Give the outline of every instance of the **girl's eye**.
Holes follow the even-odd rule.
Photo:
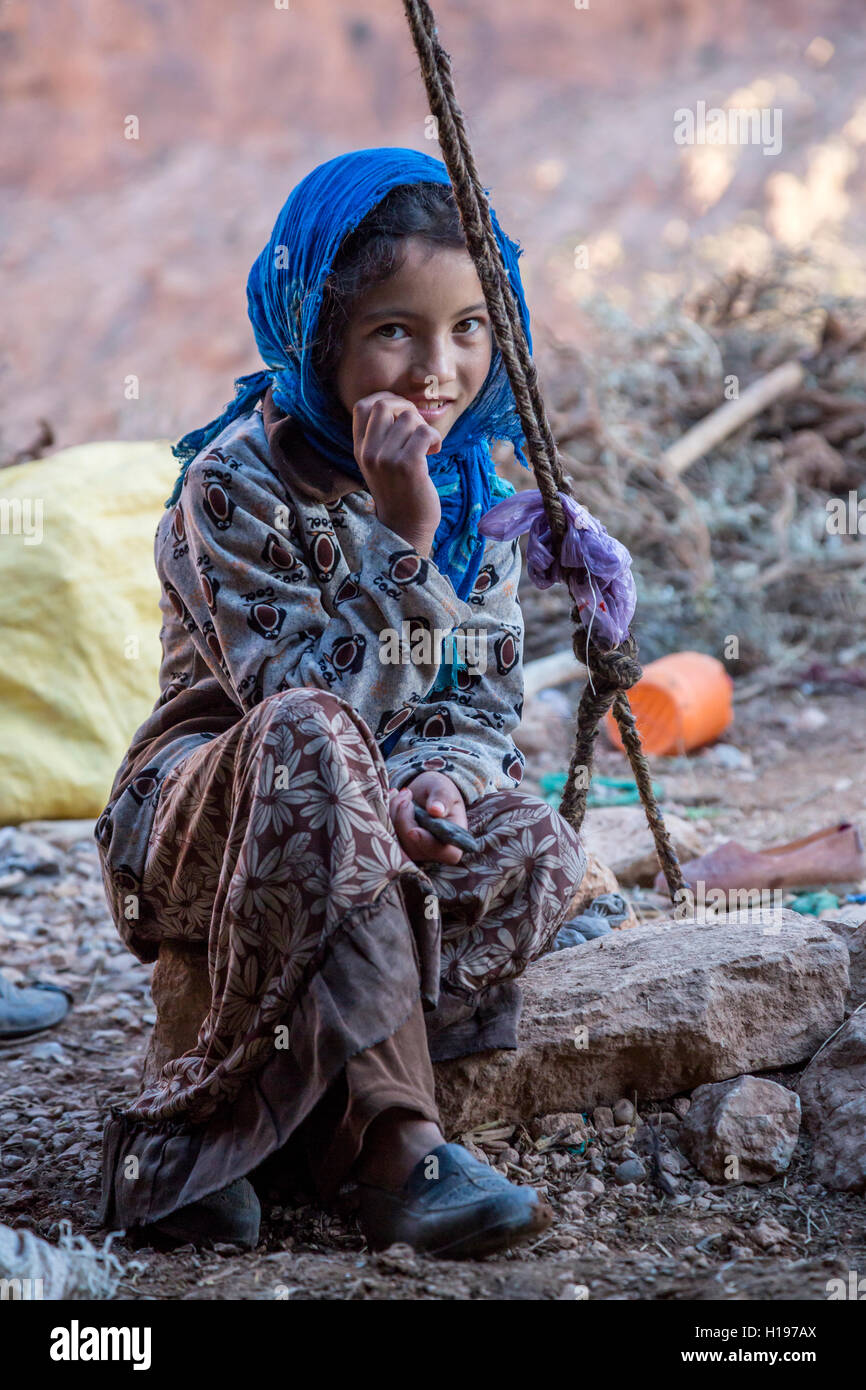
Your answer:
[[[480,324],[481,320],[476,317],[470,317],[459,322],[456,326],[457,330],[460,331],[462,325],[469,324]],[[472,332],[476,330],[471,329],[468,331]]]
[[[379,327],[376,331],[377,333],[387,337],[387,340],[393,341],[397,339],[391,337],[386,331],[390,329],[396,329],[402,333],[406,331],[398,324],[387,324]]]

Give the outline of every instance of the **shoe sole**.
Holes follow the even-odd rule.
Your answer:
[[[441,1258],[481,1257],[523,1243],[540,1235],[551,1226],[554,1214],[552,1209],[545,1203],[539,1203],[530,1209],[529,1220],[516,1221],[512,1218],[472,1232],[445,1246],[432,1247],[421,1252]]]

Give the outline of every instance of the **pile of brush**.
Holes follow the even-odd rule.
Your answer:
[[[769,666],[782,672],[819,655],[835,667],[854,668],[866,653],[866,312],[863,301],[822,294],[820,273],[806,258],[779,257],[761,277],[722,276],[670,304],[643,328],[605,301],[588,305],[594,332],[592,350],[583,351],[549,337],[538,358],[545,400],[575,495],[632,551],[639,598],[634,626],[644,663],[682,646],[722,656],[726,637],[737,637],[738,658],[725,663],[735,676]],[[521,593],[527,623],[527,659],[570,645],[569,602],[560,585],[543,593],[524,583]],[[522,469],[510,467],[507,474],[520,487],[532,484]]]

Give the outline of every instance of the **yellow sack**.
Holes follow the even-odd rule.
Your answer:
[[[104,442],[69,448],[46,458],[0,470],[0,825],[35,819],[96,817],[105,805],[113,778],[133,735],[157,701],[160,655],[159,582],[152,562],[155,531],[180,467],[167,441],[150,442]]]

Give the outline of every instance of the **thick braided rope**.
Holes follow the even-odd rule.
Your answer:
[[[438,41],[435,17],[427,0],[404,0],[404,7],[418,56],[443,156],[450,177],[468,247],[476,267],[491,317],[493,330],[507,370],[533,468],[557,550],[561,546],[567,525],[559,494],[570,491],[544,404],[520,316],[498,245],[451,76],[450,57]],[[672,898],[685,886],[679,864],[652,789],[649,770],[625,691],[637,682],[642,674],[631,635],[615,651],[603,652],[589,643],[575,606],[571,614],[575,627],[573,645],[577,660],[585,663],[590,677],[579,706],[575,746],[560,807],[561,814],[578,831],[583,821],[599,722],[612,706]]]

